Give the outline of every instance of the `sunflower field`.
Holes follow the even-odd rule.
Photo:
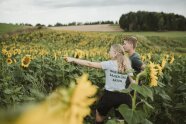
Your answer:
[[[122,37],[128,34],[123,33],[111,33],[91,32],[57,31],[46,29],[15,33],[11,35],[6,34],[0,35],[0,62],[1,66],[0,71],[0,122],[3,124],[39,124],[43,123],[48,124],[90,124],[94,123],[95,117],[95,107],[102,93],[105,81],[104,74],[102,70],[85,67],[75,64],[70,64],[64,61],[64,56],[69,56],[92,61],[103,61],[108,59],[108,51],[111,44],[119,43],[122,44]],[[123,123],[132,124],[182,124],[186,123],[186,49],[186,36],[171,38],[173,37],[135,35],[138,39],[138,46],[136,51],[140,53],[142,61],[146,64],[145,70],[135,77],[136,82],[143,81],[143,85],[141,86],[134,84],[129,87],[135,91],[132,96],[132,109],[125,105],[121,105],[118,109],[125,119],[121,122],[117,120],[112,109],[105,121],[108,124],[119,124]],[[121,92],[129,93],[128,89]]]

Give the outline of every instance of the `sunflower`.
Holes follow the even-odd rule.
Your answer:
[[[146,60],[146,56],[144,55],[143,56],[142,54],[141,59],[143,62]]]
[[[21,61],[21,66],[26,68],[27,67],[28,67],[31,61],[31,59],[30,55],[27,55],[23,57]]]
[[[54,59],[56,62],[57,59],[57,55],[55,51],[54,53]]]
[[[175,59],[174,60],[174,55],[172,55],[171,58],[170,62],[168,63],[172,64],[173,63]]]
[[[157,71],[159,70],[155,69],[155,65],[156,66],[154,63],[150,62],[149,66],[150,74],[150,86],[152,87],[153,86],[157,86],[157,82],[158,84],[157,79],[158,79],[157,74],[158,72]]]
[[[158,75],[162,75],[162,69],[163,69],[158,63],[156,66],[158,70]]]
[[[15,59],[13,59],[14,63],[17,63],[17,60]]]
[[[21,52],[21,50],[19,49],[15,49],[13,52],[14,55],[22,53]]]
[[[17,51],[18,53],[16,54],[21,54],[21,49],[17,49]]]
[[[13,62],[11,58],[7,58],[6,62],[9,64],[13,64],[11,63]]]
[[[162,69],[165,67],[166,63],[166,59],[164,57],[161,64]]]
[[[13,52],[14,55],[18,54],[18,49],[15,49]]]
[[[169,57],[169,55],[166,54],[165,57],[166,61]]]
[[[63,88],[61,88],[52,93],[45,101],[38,105],[29,109],[19,118],[15,124],[83,124],[83,118],[89,114],[90,110],[89,105],[91,105],[95,100],[95,98],[90,98],[96,93],[97,89],[94,85],[93,86],[89,80],[88,82],[88,78],[87,75],[84,75],[77,80],[77,85],[73,84],[74,85],[70,85],[69,89]]]
[[[12,57],[12,53],[10,52],[8,52],[7,55],[8,58]]]
[[[147,56],[150,61],[151,58],[151,53],[148,53]]]
[[[64,57],[68,57],[68,53],[66,52],[65,51]]]
[[[75,89],[71,99],[71,108],[67,111],[66,116],[68,117],[69,115],[69,124],[81,124],[83,123],[83,119],[86,115],[90,114],[90,110],[89,106],[97,99],[93,98],[89,98],[92,96],[96,93],[97,89],[96,86],[92,85],[90,81],[88,81],[88,75],[86,75],[84,74],[81,78],[77,79],[77,87]]]
[[[4,48],[2,50],[2,54],[5,55],[9,52]]]
[[[81,50],[77,49],[76,50],[74,56],[76,58],[83,58],[85,53]]]

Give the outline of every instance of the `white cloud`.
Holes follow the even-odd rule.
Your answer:
[[[186,1],[184,0],[176,0],[178,1],[172,0],[155,0],[157,1],[149,0],[91,0],[93,1],[87,0],[67,0],[69,1],[54,0],[50,1],[52,0],[33,0],[33,4],[44,7],[62,8],[67,7],[90,7],[107,6],[114,6],[131,5],[142,5],[146,6],[159,5],[165,5],[165,6],[169,5],[178,6],[186,4]]]
[[[149,0],[96,0],[92,1],[86,0],[69,0],[67,1],[61,0],[9,0],[0,0],[0,22],[25,23],[29,23],[34,24],[38,23],[47,24],[55,24],[56,22],[67,23],[74,21],[79,22],[83,22],[90,21],[88,22],[106,20],[111,20],[115,21],[119,19],[121,15],[130,11],[146,10],[147,11],[155,11],[162,12],[160,11],[168,12],[172,12],[186,16],[186,10],[185,8],[186,4],[186,0],[179,0],[175,1],[173,0],[155,0],[157,1]]]

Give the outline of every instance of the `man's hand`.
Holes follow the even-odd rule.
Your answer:
[[[141,67],[142,70],[144,70],[146,66],[146,64],[143,64]]]

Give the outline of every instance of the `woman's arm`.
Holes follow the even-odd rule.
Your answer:
[[[81,65],[95,68],[101,69],[102,67],[101,68],[101,63],[99,62],[93,62],[85,60],[78,59],[70,57],[64,57],[64,58],[67,62],[71,62]]]

